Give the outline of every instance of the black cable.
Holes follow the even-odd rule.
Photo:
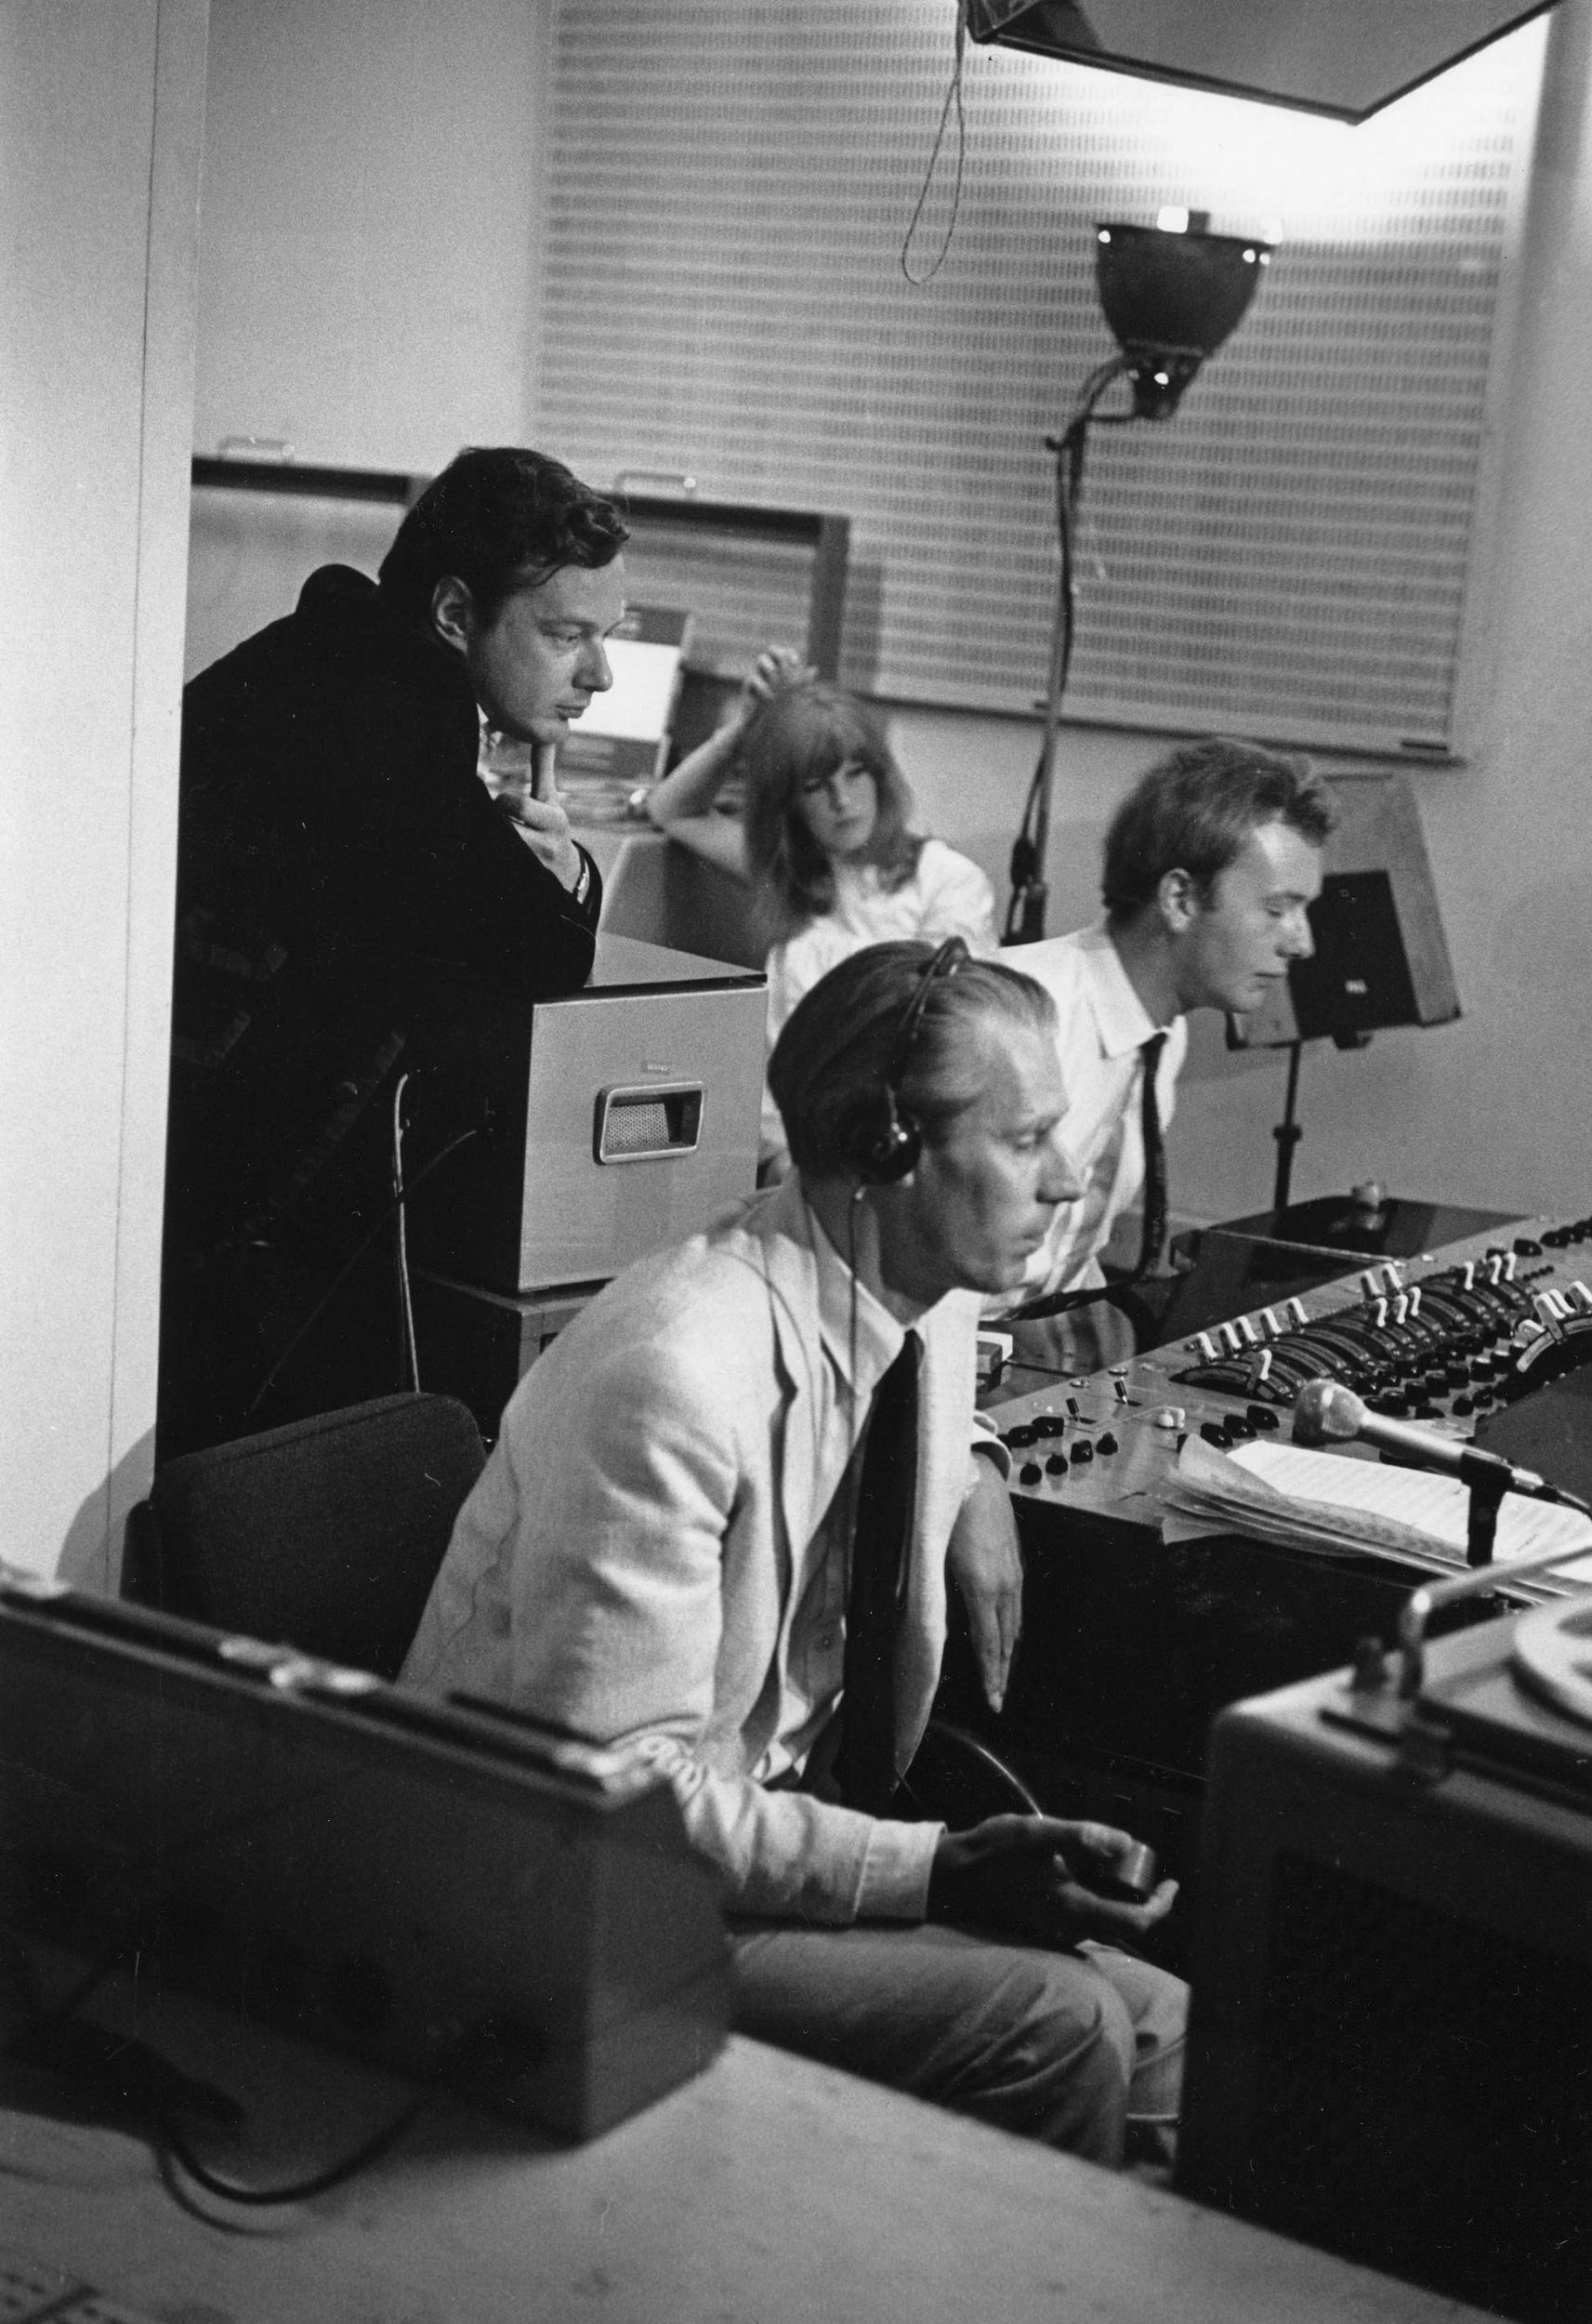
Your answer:
[[[1116,1297],[1149,1278],[1148,1270],[1137,1270],[1131,1274],[1099,1286],[1046,1295],[988,1320],[991,1328],[999,1330],[1015,1322],[1042,1320],[1084,1305]]]
[[[414,2099],[350,2152],[302,2179],[270,2187],[252,2186],[226,2178],[200,2159],[176,2119],[178,2105],[201,2112],[224,2128],[241,2129],[247,2117],[230,2093],[186,2075],[152,2046],[112,2028],[76,2019],[75,2014],[99,1985],[127,1957],[125,1944],[99,1958],[59,2002],[36,2008],[22,2027],[7,2036],[0,2052],[7,2061],[96,2086],[148,2122],[161,2164],[174,2163],[204,2191],[236,2204],[261,2207],[308,2200],[343,2183],[395,2146],[423,2112],[454,2051],[425,2078]],[[30,1987],[33,1986],[31,1965],[20,1945],[15,1956]]]
[[[323,1314],[350,1274],[409,1198],[444,1161],[471,1140],[484,1133],[479,1124],[462,1132],[432,1156],[411,1183],[401,1187],[352,1251],[322,1297],[277,1355],[242,1416],[246,1420],[257,1410],[287,1361]]]
[[[915,287],[926,286],[939,271],[947,257],[959,213],[966,160],[967,135],[963,99],[963,82],[967,20],[967,0],[959,0],[952,79],[941,109],[924,179],[899,255],[899,265],[905,279]],[[914,274],[910,261],[912,243],[930,191],[953,105],[957,122],[957,152],[951,212],[939,251],[925,273]]]
[[[263,2207],[306,2201],[341,2185],[389,2151],[411,2129],[433,2095],[433,2084],[428,2080],[411,2103],[349,2153],[308,2177],[273,2187],[250,2186],[226,2178],[200,2160],[178,2126],[169,2105],[156,2104],[152,2109],[152,2122],[163,2159],[168,2159],[205,2192],[237,2205]]]
[[[406,1072],[398,1080],[393,1096],[392,1123],[391,1182],[397,1208],[395,1236],[399,1322],[402,1337],[407,1384],[415,1393],[420,1392],[419,1367],[409,1264],[404,1198],[402,1100],[410,1076]]]

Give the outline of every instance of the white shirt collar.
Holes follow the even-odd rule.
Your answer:
[[[1122,1057],[1139,1049],[1159,1031],[1171,1029],[1158,1026],[1148,1013],[1129,978],[1103,918],[1080,933],[1077,942],[1088,963],[1091,997],[1102,1053],[1109,1058]]]

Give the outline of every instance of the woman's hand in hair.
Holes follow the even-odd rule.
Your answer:
[[[806,664],[793,649],[771,646],[758,655],[743,687],[737,711],[742,724],[747,722],[760,706],[781,693],[809,683],[819,675],[815,667]]]
[[[734,763],[742,734],[760,706],[780,693],[805,683],[816,675],[791,648],[770,647],[760,654],[741,690],[728,720],[645,794],[644,812],[661,830],[709,812]]]

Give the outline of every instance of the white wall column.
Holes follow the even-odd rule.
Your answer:
[[[192,368],[196,211],[204,103],[207,0],[6,0],[0,17],[0,598],[7,649],[0,661],[0,1459],[7,1486],[7,1560],[107,1581],[127,1503],[147,1486],[152,1444]]]

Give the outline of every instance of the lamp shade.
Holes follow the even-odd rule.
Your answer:
[[[1128,359],[1138,417],[1169,417],[1203,360],[1220,346],[1244,315],[1272,250],[1256,239],[1112,223],[1097,227],[1097,288],[1105,318]]]
[[[1296,108],[1353,124],[1546,9],[1553,0],[962,0],[970,37],[1095,68]]]

